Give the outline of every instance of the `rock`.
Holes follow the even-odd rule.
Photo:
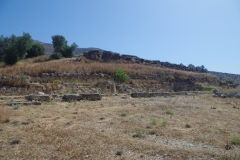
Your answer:
[[[50,99],[51,99],[49,95],[29,95],[24,97],[29,101],[35,100],[36,101],[50,101]]]
[[[153,97],[162,96],[171,95],[171,93],[167,92],[154,92],[152,93],[133,93],[132,92],[131,97],[135,98],[142,97]]]
[[[188,144],[186,145],[188,148],[192,148],[193,146],[193,144]]]
[[[101,100],[102,96],[99,94],[68,94],[63,96],[63,100],[65,101],[78,100],[76,101],[85,100],[89,100],[93,101],[97,100]]]
[[[235,97],[240,98],[240,92],[238,93],[236,93]]]
[[[42,92],[39,92],[36,94],[41,95],[46,95]]]
[[[207,148],[207,145],[203,145],[202,148]]]
[[[78,101],[83,99],[81,95],[77,94],[67,94],[65,95],[61,98],[65,101],[69,101],[76,100]]]
[[[102,96],[99,94],[79,94],[82,96],[83,100],[89,100],[93,101],[97,100],[101,100]]]

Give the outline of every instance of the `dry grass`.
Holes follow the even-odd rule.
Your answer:
[[[115,68],[117,67],[121,68],[126,71],[130,75],[162,75],[163,78],[167,78],[177,74],[179,78],[186,79],[193,76],[199,76],[208,79],[214,78],[215,76],[211,74],[191,72],[177,70],[165,68],[163,68],[156,66],[145,65],[139,64],[115,63],[109,63],[93,61],[88,60],[81,56],[81,62],[77,61],[77,58],[63,59],[59,60],[55,60],[43,62],[48,57],[44,56],[39,58],[28,59],[24,60],[13,66],[2,66],[0,69],[0,75],[7,75],[9,74],[14,75],[24,75],[37,76],[41,73],[50,73],[54,72],[65,73],[77,72],[88,73],[103,73],[113,75],[115,72]],[[35,63],[39,61],[42,63]]]
[[[165,98],[161,97],[149,98],[142,98],[134,99],[130,97],[123,99],[122,96],[109,97],[105,97],[100,101],[93,102],[89,101],[65,103],[55,103],[52,105],[43,104],[42,106],[22,106],[17,110],[13,110],[10,123],[0,124],[1,131],[0,132],[0,159],[88,159],[174,159],[240,159],[239,146],[235,145],[229,150],[225,150],[225,146],[232,136],[239,136],[240,132],[239,124],[240,120],[240,110],[232,108],[232,105],[225,102],[226,99],[222,99],[214,98],[208,95],[194,96],[181,96]],[[20,144],[11,145],[11,143],[14,137],[18,137]],[[144,136],[138,137],[133,137],[135,131],[139,131]],[[167,126],[163,127],[161,123],[164,118],[168,120]],[[174,111],[174,115],[165,114],[167,109]],[[151,124],[152,116],[158,123]],[[125,116],[120,116],[123,111],[127,113]],[[217,106],[215,110],[211,109],[212,106]],[[239,101],[239,99],[232,99],[232,101]],[[186,127],[186,123],[192,127]]]
[[[10,120],[11,110],[7,107],[0,106],[0,123],[8,123]]]

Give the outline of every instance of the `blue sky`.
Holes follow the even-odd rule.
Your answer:
[[[178,64],[183,63],[184,65],[193,64],[198,66],[203,64],[207,68],[212,71],[217,71],[231,73],[240,74],[240,0],[0,0],[0,35],[9,36],[13,34],[22,36],[22,32],[29,32],[32,36],[32,38],[44,42],[51,43],[51,36],[59,34],[64,36],[70,43],[76,42],[80,48],[95,47],[120,53],[134,55],[145,59],[165,61]]]

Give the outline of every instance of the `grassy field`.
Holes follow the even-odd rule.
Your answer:
[[[238,138],[240,137],[240,99],[226,99],[214,98],[210,95],[144,98],[132,98],[127,95],[119,95],[112,97],[103,97],[102,101],[60,102],[52,102],[44,103],[40,106],[24,106],[16,107],[0,106],[0,159],[49,159],[47,160],[59,159],[145,159],[149,160],[166,159],[240,159],[240,143]]]

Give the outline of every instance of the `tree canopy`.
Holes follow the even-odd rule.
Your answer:
[[[74,43],[70,46],[68,46],[67,42],[64,36],[60,35],[54,35],[56,36],[52,36],[52,41],[54,49],[54,53],[51,56],[51,58],[56,59],[60,59],[58,58],[64,57],[69,58],[74,56],[74,49],[75,51],[78,46],[76,43]]]
[[[45,49],[43,45],[39,43],[34,43],[31,48],[27,51],[27,55],[26,58],[35,57],[40,56],[45,54]]]
[[[29,50],[32,46],[32,39],[30,34],[28,33],[23,32],[23,35],[18,37],[13,34],[9,37],[5,37],[1,36],[0,39],[0,61],[4,61],[6,64],[10,64],[11,65],[17,63],[18,60],[21,60],[25,58],[27,54],[27,50]]]

